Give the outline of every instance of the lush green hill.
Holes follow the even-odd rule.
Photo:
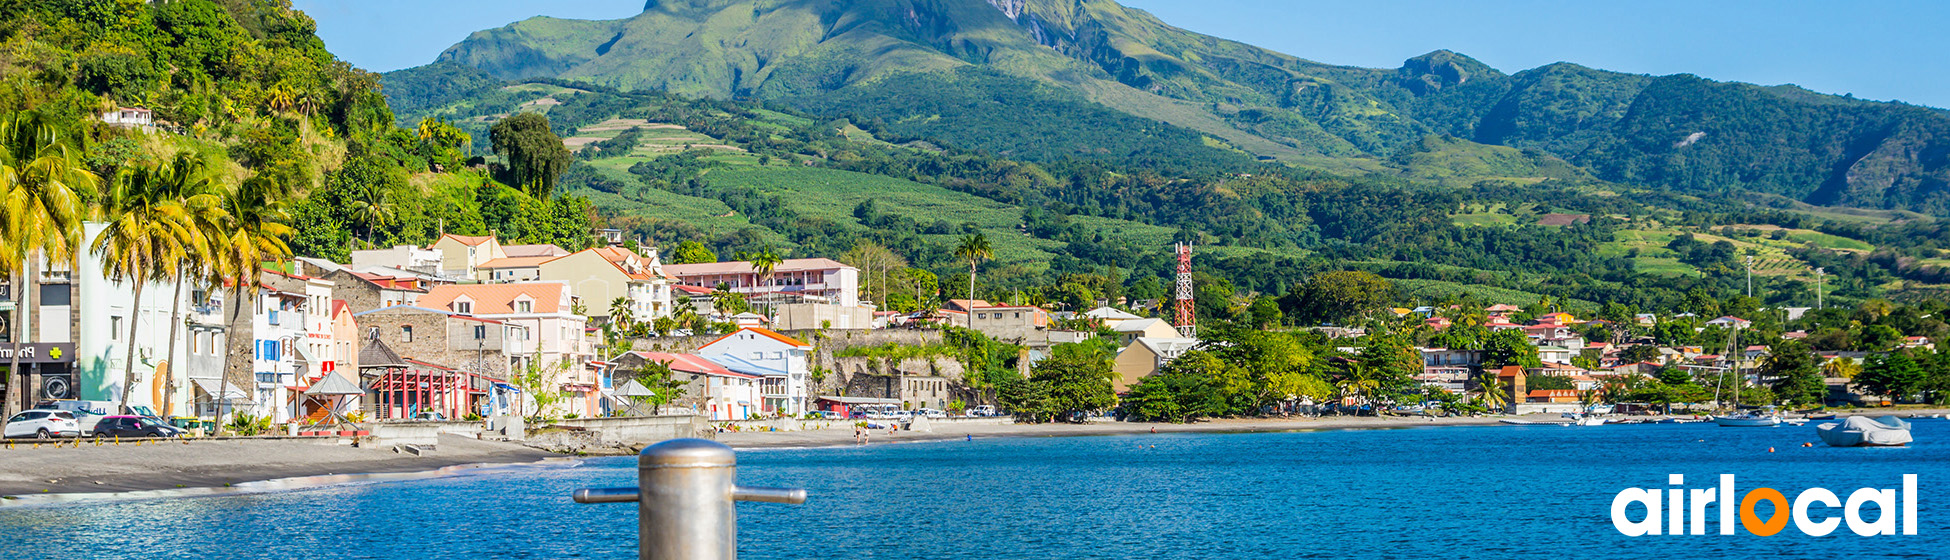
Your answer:
[[[1823,95],[1790,86],[1763,87],[1681,75],[1658,77],[1617,73],[1560,63],[1507,75],[1456,52],[1436,51],[1387,70],[1328,65],[1176,28],[1150,15],[1106,0],[695,0],[649,3],[641,15],[611,22],[538,18],[476,33],[439,56],[441,62],[480,69],[502,78],[557,77],[622,88],[779,101],[829,116],[846,115],[885,123],[885,131],[1038,160],[1085,156],[1186,169],[1237,168],[1251,156],[1340,173],[1397,172],[1428,179],[1427,172],[1399,164],[1432,134],[1547,153],[1528,166],[1548,165],[1552,154],[1603,179],[1707,194],[1752,190],[1817,204],[1950,213],[1950,115],[1925,108]]]

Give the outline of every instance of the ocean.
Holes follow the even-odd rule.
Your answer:
[[[741,450],[740,484],[806,487],[811,497],[804,505],[740,504],[740,555],[746,558],[1184,558],[1588,558],[1611,557],[1766,558],[1946,558],[1950,547],[1950,420],[1915,420],[1915,444],[1906,448],[1829,448],[1819,443],[1813,427],[1722,428],[1706,424],[1671,425],[1426,427],[1379,430],[974,439],[837,448]],[[627,504],[574,504],[569,495],[577,488],[635,485],[633,457],[590,459],[572,467],[507,467],[419,480],[359,483],[279,492],[0,508],[0,558],[376,558],[635,558],[635,508]],[[1741,494],[1760,486],[1778,489],[1791,501],[1805,488],[1827,488],[1845,500],[1858,488],[1900,489],[1905,473],[1919,478],[1917,535],[1860,537],[1845,524],[1827,537],[1805,536],[1792,523],[1776,536],[1718,535],[1714,524],[1701,535],[1625,537],[1611,523],[1612,498],[1626,488],[1668,489],[1671,474],[1684,475],[1687,489],[1714,488],[1721,474],[1734,474]],[[1842,516],[1842,508],[1816,508],[1813,517]]]

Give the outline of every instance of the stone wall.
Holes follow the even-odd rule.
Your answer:
[[[703,417],[694,415],[666,415],[662,416],[632,417],[583,418],[555,421],[554,425],[581,428],[597,434],[597,439],[605,445],[649,444],[671,439],[684,438],[715,438],[715,431]]]

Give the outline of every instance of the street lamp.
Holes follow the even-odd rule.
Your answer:
[[[1817,268],[1815,271],[1817,278],[1817,309],[1823,309],[1822,299],[1823,293],[1822,281],[1825,274],[1825,268]]]

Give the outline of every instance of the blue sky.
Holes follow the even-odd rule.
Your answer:
[[[1807,0],[1633,0],[1607,3],[1524,0],[1448,1],[1440,0],[1123,0],[1123,4],[1148,10],[1173,25],[1326,63],[1393,68],[1409,57],[1444,48],[1467,54],[1508,73],[1562,60],[1617,71],[1654,74],[1691,73],[1714,79],[1773,84],[1792,83],[1822,92],[1950,108],[1950,34],[1940,30],[1950,23],[1950,2],[1887,0],[1860,3]],[[294,0],[294,4],[318,20],[319,32],[334,53],[362,68],[385,71],[424,64],[469,33],[537,15],[592,19],[624,18],[641,11],[642,0],[554,0],[546,2],[503,0]]]

